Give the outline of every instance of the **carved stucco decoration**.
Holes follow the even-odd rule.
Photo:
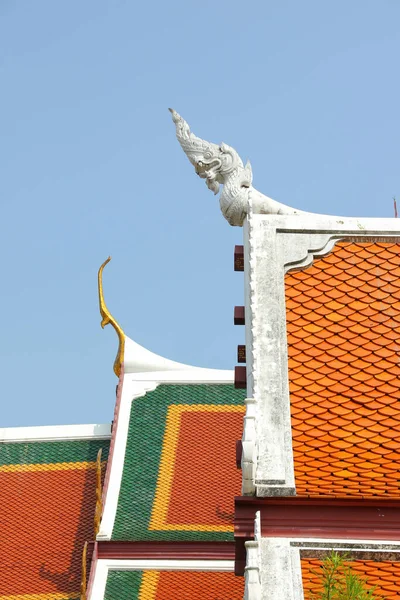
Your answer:
[[[184,152],[195,168],[196,172],[201,178],[206,180],[207,187],[216,194],[220,191],[220,185],[224,185],[220,195],[220,205],[223,215],[232,226],[242,226],[249,209],[249,203],[254,214],[273,214],[292,215],[305,213],[280,203],[257,191],[252,185],[252,169],[249,161],[245,166],[236,150],[224,143],[218,145],[199,138],[192,133],[188,124],[175,110],[169,109],[176,127],[177,138]]]
[[[245,541],[246,554],[245,579],[245,585],[244,600],[262,600],[262,589],[260,576],[261,562],[261,550],[260,546],[261,542],[261,530],[260,511],[257,511],[255,516],[254,527],[254,540]]]

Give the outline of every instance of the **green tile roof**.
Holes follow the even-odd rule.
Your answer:
[[[130,571],[109,571],[107,579],[106,588],[104,596],[104,600],[136,600],[138,596],[142,577],[142,571]]]
[[[98,450],[102,447],[102,461],[107,459],[110,440],[63,440],[61,439],[57,441],[45,442],[40,441],[18,442],[0,442],[0,465],[46,464],[51,463],[92,461],[96,460]]]

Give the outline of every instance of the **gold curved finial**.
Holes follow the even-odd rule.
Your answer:
[[[102,514],[103,505],[102,502],[102,460],[101,462],[102,454],[102,448],[100,448],[97,455],[96,464],[96,501],[94,521],[94,531],[95,539],[99,531]]]
[[[101,327],[103,328],[108,324],[112,325],[118,335],[119,343],[118,353],[114,362],[114,371],[118,378],[119,377],[124,359],[125,341],[125,335],[123,330],[109,311],[104,300],[103,289],[102,276],[104,268],[110,261],[112,257],[108,257],[100,267],[98,273],[98,283],[99,303],[100,313],[102,318]]]
[[[87,551],[88,543],[89,542],[85,541],[82,554],[82,564],[81,581],[80,600],[87,600]]]

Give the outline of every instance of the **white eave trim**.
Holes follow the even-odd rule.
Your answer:
[[[95,566],[95,573],[92,588],[89,593],[88,600],[103,600],[105,592],[109,571],[129,571],[134,570],[145,571],[149,570],[166,571],[201,571],[224,572],[232,572],[234,569],[234,561],[220,560],[147,560],[97,559]]]
[[[165,383],[170,384],[230,384],[234,382],[234,371],[230,370],[205,369],[201,368],[194,368],[177,371],[161,371],[138,373],[128,373],[124,375],[131,381],[140,382],[151,382],[159,384]]]
[[[79,440],[110,439],[111,435],[111,424],[86,424],[84,425],[64,425],[46,426],[28,427],[0,428],[0,443],[27,442]]]

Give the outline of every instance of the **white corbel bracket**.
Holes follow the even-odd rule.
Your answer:
[[[261,534],[260,511],[257,511],[254,523],[254,540],[252,540],[245,542],[246,556],[246,563],[244,576],[245,578],[245,587],[244,600],[261,600],[262,596],[262,589],[260,576],[261,562],[261,551],[260,546],[261,538]]]
[[[242,495],[253,495],[255,491],[255,477],[257,462],[257,443],[256,420],[256,401],[251,398],[245,399],[246,411],[244,418],[244,424],[242,440],[242,456],[241,460],[242,478]]]

